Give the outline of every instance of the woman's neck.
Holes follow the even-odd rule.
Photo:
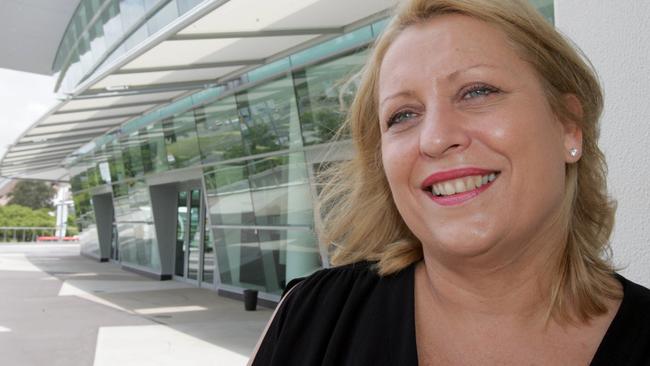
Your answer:
[[[432,303],[438,310],[449,316],[458,316],[462,318],[482,318],[489,317],[528,323],[533,320],[542,324],[548,319],[550,293],[563,247],[557,240],[542,244],[536,243],[521,247],[519,251],[511,251],[508,257],[486,254],[480,258],[467,258],[442,261],[424,250],[424,263],[419,266],[420,275],[425,277]]]

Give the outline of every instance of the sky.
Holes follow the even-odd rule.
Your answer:
[[[53,91],[55,81],[54,77],[11,70],[0,68],[0,157],[4,156],[7,148],[30,126],[34,123],[58,102]]]

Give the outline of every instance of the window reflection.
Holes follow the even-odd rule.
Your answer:
[[[303,144],[300,135],[300,128],[292,81],[290,77],[285,78],[256,87],[237,95],[237,102],[241,119],[242,134],[246,155],[252,155],[270,152],[293,147],[299,147]]]
[[[364,51],[358,53],[298,71],[294,73],[303,137],[305,145],[327,142],[333,137],[345,119],[349,107],[358,87],[359,79],[359,71],[365,62],[368,52]]]
[[[206,106],[196,109],[196,126],[199,138],[199,144],[203,163],[219,162],[217,161],[227,160],[244,156],[244,150],[241,133],[240,122],[234,97],[229,97]]]
[[[163,123],[164,137],[167,155],[167,162],[171,168],[180,168],[197,164],[200,160],[194,116],[193,111],[189,111],[164,122]]]
[[[313,207],[303,152],[252,160],[246,162],[226,164],[208,169],[205,173],[210,219],[213,226],[214,242],[222,282],[235,286],[256,288],[271,293],[279,293],[290,279],[308,274],[322,265],[313,228]]]

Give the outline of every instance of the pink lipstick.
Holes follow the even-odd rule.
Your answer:
[[[500,172],[498,171],[470,167],[439,172],[433,174],[428,177],[422,182],[421,187],[426,194],[435,202],[444,206],[451,206],[460,204],[475,197],[490,187]]]

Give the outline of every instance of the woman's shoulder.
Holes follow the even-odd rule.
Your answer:
[[[379,276],[375,270],[375,262],[363,261],[335,267],[321,269],[308,276],[294,279],[289,282],[283,293],[283,298],[290,292],[304,293],[314,291],[328,291],[332,290],[336,291],[341,290],[342,286],[358,283],[369,284],[379,279]],[[294,295],[291,297],[300,297],[300,295]]]
[[[646,338],[650,343],[650,289],[649,289],[626,278],[620,275],[617,275],[618,280],[620,281],[623,287],[623,298],[617,316],[627,321],[631,324],[643,325],[647,338]]]
[[[619,275],[619,279],[622,283],[624,296],[619,313],[621,313],[630,319],[635,319],[635,323],[643,326],[646,341],[650,344],[650,289],[625,278]]]
[[[360,262],[352,264],[320,270],[307,277],[290,282],[287,286],[287,292],[272,320],[255,359],[257,364],[272,365],[343,364],[357,364],[358,359],[372,360],[377,358],[377,365],[385,364],[378,358],[387,356],[377,352],[377,347],[399,354],[402,349],[409,357],[415,353],[411,347],[414,343],[412,265],[393,275],[380,276],[375,269],[373,262]],[[393,328],[393,332],[385,331]]]
[[[619,274],[615,275],[623,286],[623,298],[619,308],[602,341],[592,365],[647,365],[650,361],[650,289],[629,280]]]

